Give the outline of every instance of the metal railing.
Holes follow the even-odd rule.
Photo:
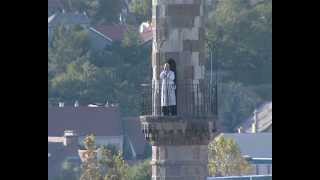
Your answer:
[[[174,90],[176,105],[176,115],[184,117],[204,117],[213,116],[217,115],[217,98],[216,87],[209,84],[189,83],[177,83]],[[154,83],[152,84],[142,84],[141,86],[142,90],[141,115],[145,115],[164,116],[163,108],[161,106],[161,98],[165,98],[161,96],[171,96],[171,93],[162,93],[162,83]],[[164,97],[169,98],[171,97]]]

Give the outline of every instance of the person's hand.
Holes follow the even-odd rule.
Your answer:
[[[165,72],[169,71],[169,66],[167,66],[167,63],[164,67],[164,71],[167,71]]]

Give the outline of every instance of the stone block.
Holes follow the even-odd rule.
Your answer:
[[[173,29],[169,32],[169,36],[167,40],[165,41],[163,41],[163,46],[162,44],[161,50],[167,52],[178,52],[182,51],[182,44],[181,35],[177,29]]]
[[[165,59],[167,60],[171,58],[176,62],[176,65],[179,61],[180,63],[180,53],[178,52],[166,52],[165,55]]]
[[[175,17],[177,16],[192,17],[199,16],[200,14],[200,4],[169,4],[171,5],[167,5],[166,12],[166,16],[171,16]]]
[[[165,0],[166,2],[166,4],[194,4],[195,0],[169,0]],[[200,1],[198,0],[196,0],[196,1]]]
[[[199,39],[198,40],[204,43],[205,43],[205,29],[203,27],[199,27],[198,30],[198,35]]]
[[[192,28],[184,29],[182,31],[182,38],[185,40],[199,40],[199,28],[195,28],[196,27]]]
[[[208,61],[205,56],[205,54],[206,53],[202,52],[202,49],[199,53],[199,65],[203,66],[207,64],[208,62]]]
[[[169,166],[166,170],[166,176],[170,177],[179,176],[181,175],[181,167],[179,166]]]
[[[203,26],[203,22],[200,16],[196,16],[195,18],[194,16],[194,27],[199,28]]]
[[[168,23],[171,28],[190,28],[194,27],[194,17],[182,16],[176,16],[174,17],[168,17],[167,19]]]
[[[194,73],[193,66],[185,66],[184,71],[184,78],[187,79],[193,79],[194,75]]]
[[[192,52],[186,51],[184,51],[180,53],[180,61],[176,64],[179,64],[180,67],[183,68],[183,66],[188,65],[186,66],[191,65],[192,65],[191,56],[192,56]]]
[[[199,52],[192,52],[191,61],[193,66],[199,66]]]
[[[184,40],[183,43],[183,51],[198,52],[200,49],[201,48],[203,47],[200,41],[198,40]]]

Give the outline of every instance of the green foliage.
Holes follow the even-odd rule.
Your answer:
[[[96,52],[90,52],[90,44],[88,40],[87,31],[79,26],[65,27],[61,26],[55,30],[52,42],[48,49],[48,101],[53,102],[60,100],[71,103],[78,99],[81,104],[100,102],[119,103],[121,112],[125,116],[139,115],[139,101],[141,97],[140,88],[140,82],[150,82],[151,76],[151,47],[144,47],[139,45],[139,37],[136,29],[130,26],[126,33],[123,42],[119,43],[114,42],[109,49]],[[250,115],[254,107],[262,101],[271,101],[272,95],[272,0],[267,0],[255,6],[250,6],[246,0],[224,0],[218,2],[213,16],[209,21],[207,38],[214,44],[214,60],[218,60],[219,70],[228,73],[221,81],[219,96],[219,112],[224,125],[231,130]],[[120,1],[114,2],[110,0],[88,0],[70,0],[72,8],[88,10],[91,18],[99,15],[97,19],[108,16],[102,14],[111,12],[118,7],[117,3],[121,4]],[[150,1],[136,0],[130,4],[130,9],[134,12],[134,15],[146,13],[147,6],[151,6]],[[113,22],[113,20],[96,20],[97,23],[104,21]],[[108,7],[101,7],[108,4],[113,4]],[[106,12],[97,13],[102,10]],[[120,13],[110,13],[115,15]]]
[[[97,159],[96,147],[95,142],[95,136],[93,135],[88,135],[84,140],[84,145],[86,149],[86,150],[83,155],[84,159],[84,161],[82,164],[82,173],[80,179],[81,180],[102,180],[102,175],[99,169],[99,165]]]
[[[152,0],[132,0],[129,7],[130,11],[134,14],[139,24],[146,21],[150,21],[151,20],[152,12]]]
[[[241,83],[231,82],[225,84],[220,84],[218,89],[219,111],[219,118],[223,120],[221,124],[226,128],[225,131],[231,132],[245,119],[250,116],[254,109],[258,104],[262,102],[261,98],[257,94],[253,92],[248,88],[244,87]]]
[[[151,69],[149,60],[151,52],[150,48],[143,47],[139,45],[139,37],[137,31],[133,28],[129,28],[122,43],[118,43],[114,42],[112,46],[107,50],[102,50],[97,52],[91,53],[89,47],[86,31],[78,27],[69,27],[61,26],[54,32],[52,43],[48,48],[48,96],[51,102],[63,101],[67,103],[73,103],[76,99],[82,104],[86,104],[98,102],[103,104],[107,101],[110,103],[119,103],[123,115],[138,115],[139,111],[139,84],[151,79],[151,72],[146,69]]]
[[[141,42],[139,33],[133,26],[129,26],[127,31],[124,33],[124,37],[122,41],[122,46],[125,47],[131,47],[138,46],[140,43]]]
[[[218,2],[213,12],[213,16],[209,19],[207,33],[207,37],[213,50],[213,59],[218,61],[218,68],[221,73],[219,86],[220,86],[219,94],[219,118],[227,131],[231,131],[252,113],[254,108],[263,101],[272,101],[272,0],[266,0],[252,7],[247,0],[224,0]]]
[[[104,180],[125,180],[129,179],[128,169],[128,165],[125,162],[123,158],[121,153],[118,153],[118,154],[112,157],[109,157],[112,159],[109,165],[108,166],[108,171],[105,177],[104,176]]]
[[[73,61],[77,61],[84,62],[88,52],[89,48],[89,42],[88,35],[86,30],[79,26],[63,26],[61,25],[54,29],[53,38],[51,43],[48,49],[48,65],[49,73],[53,73],[51,74],[54,75],[58,73],[65,72],[67,65]]]
[[[78,165],[73,164],[73,163],[67,160],[65,160],[62,164],[62,171],[61,175],[59,179],[64,180],[77,180],[79,179],[80,167],[78,167]]]
[[[84,140],[84,145],[86,150],[83,156],[85,159],[82,165],[82,174],[79,180],[128,180],[129,176],[128,175],[128,166],[125,162],[123,158],[122,153],[118,152],[118,153],[112,152],[115,150],[111,147],[100,147],[99,151],[95,144],[95,135],[88,135]],[[100,156],[98,156],[98,152],[100,152]]]
[[[129,172],[129,180],[150,180],[151,178],[151,171],[150,160],[146,160],[141,163],[138,164],[131,167],[130,168],[128,174]]]
[[[70,3],[73,10],[83,11],[87,12],[89,17],[92,19],[93,23],[97,24],[102,23],[118,23],[119,21],[119,16],[123,5],[121,0],[68,0],[72,2]]]
[[[222,136],[218,137],[214,140],[214,141],[209,144],[209,163],[208,167],[210,176],[237,176],[244,175],[250,172],[252,167],[250,165],[242,156],[239,148],[235,141],[233,139],[229,139],[225,138]]]
[[[225,0],[223,1],[219,1],[212,17],[209,21],[208,32],[208,37],[214,45],[214,50],[215,58],[219,59],[219,64],[221,69],[229,70],[232,74],[232,79],[235,81],[240,81],[247,85],[268,83],[272,83],[271,73],[272,65],[272,0],[267,0],[255,6],[250,6],[247,0]]]

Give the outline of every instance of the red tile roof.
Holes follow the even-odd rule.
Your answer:
[[[152,28],[147,28],[149,29],[141,33],[140,34],[141,38],[143,43],[145,43],[152,40],[153,38],[153,33]]]
[[[94,27],[96,30],[100,32],[104,35],[110,38],[114,41],[122,41],[123,37],[124,37],[124,33],[127,31],[128,27],[125,25],[117,24],[115,25],[99,25]]]
[[[48,136],[59,136],[63,135],[65,130],[75,130],[79,136],[84,136],[93,133],[98,136],[119,136],[123,134],[122,125],[120,117],[119,109],[116,107],[76,107],[65,107],[61,108],[57,107],[49,107],[48,110]]]

